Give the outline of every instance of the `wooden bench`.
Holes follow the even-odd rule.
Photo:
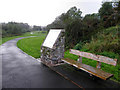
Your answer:
[[[65,58],[64,58],[61,60],[76,67],[89,73],[100,78],[104,80],[106,80],[113,76],[114,75],[101,70],[100,67],[101,69],[101,62],[108,64],[110,64],[116,66],[117,60],[118,59],[114,59],[99,55],[97,55],[90,53],[80,51],[72,49],[70,49],[70,53],[76,55],[80,56],[79,57],[77,61],[71,59]],[[98,61],[97,62],[96,68],[93,67],[82,63],[82,57],[89,58],[90,59]]]

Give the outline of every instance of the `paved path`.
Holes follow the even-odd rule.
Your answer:
[[[2,87],[5,88],[76,88],[78,87],[69,81],[65,79],[58,74],[53,71],[41,63],[39,62],[35,59],[28,55],[27,55],[18,48],[17,48],[16,44],[19,39],[23,39],[22,38],[18,38],[9,41],[3,44],[0,48],[1,51],[2,49],[2,53],[0,53],[1,56],[2,54]]]

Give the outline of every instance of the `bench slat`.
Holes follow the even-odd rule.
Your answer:
[[[103,56],[99,55],[97,55],[90,53],[80,51],[72,49],[70,49],[70,53],[73,54],[84,57],[95,60],[101,62],[102,62],[116,66],[117,62],[117,59],[114,59]]]
[[[65,58],[61,60],[66,61],[64,62],[68,63],[78,68],[83,70],[96,76],[105,80],[113,76],[113,74],[108,73],[101,70],[97,68],[95,68],[91,66],[85,64],[79,63],[77,63],[77,61],[71,59]]]

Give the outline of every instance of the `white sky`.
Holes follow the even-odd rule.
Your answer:
[[[61,15],[62,13],[66,13],[71,7],[75,6],[81,10],[82,12],[82,16],[85,16],[83,15],[88,14],[97,13],[100,7],[101,7],[102,1],[103,0],[0,0],[0,22],[11,22],[9,21],[21,22],[28,23],[30,25],[36,25],[45,26],[53,22],[57,16]]]

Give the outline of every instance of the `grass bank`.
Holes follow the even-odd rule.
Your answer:
[[[29,55],[30,55],[36,58],[40,58],[40,47],[42,44],[45,38],[47,33],[42,34],[41,32],[38,37],[35,37],[25,38],[18,41],[17,44],[18,47]]]
[[[41,47],[43,40],[44,42],[44,37],[38,36],[40,37],[35,37],[22,39],[17,42],[17,46],[22,50],[27,53],[27,54],[32,56],[36,58],[40,58],[40,45]]]

